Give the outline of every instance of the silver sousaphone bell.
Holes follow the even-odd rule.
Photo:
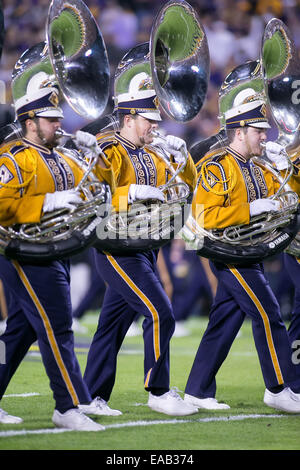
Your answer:
[[[209,77],[210,63],[208,44],[205,32],[197,12],[185,1],[171,0],[164,5],[158,13],[153,25],[150,38],[150,59],[153,83],[161,105],[167,115],[177,121],[186,122],[196,117],[203,105],[206,97]]]
[[[87,119],[96,119],[101,115],[106,107],[109,95],[109,64],[105,45],[100,31],[90,11],[82,0],[65,1],[61,0],[53,0],[49,8],[46,29],[46,41],[38,44],[24,53],[15,65],[12,77],[12,88],[14,100],[26,94],[29,86],[57,86],[66,102],[79,114]],[[97,226],[110,211],[111,203],[111,194],[109,186],[99,182],[91,171],[97,157],[89,165],[83,160],[75,159],[85,173],[80,186],[86,199],[71,212],[66,209],[44,215],[39,224],[24,224],[18,227],[0,228],[0,249],[6,256],[23,261],[45,261],[67,257],[81,251],[92,244],[97,239],[96,232]],[[74,159],[74,154],[70,150],[69,157]],[[67,154],[67,149],[61,149],[62,153]]]
[[[248,61],[234,68],[225,78],[219,91],[219,113],[220,129],[216,134],[200,140],[193,144],[190,149],[191,155],[196,165],[209,151],[213,151],[219,148],[224,147],[228,144],[225,122],[225,112],[232,107],[236,96],[244,89],[249,87],[253,88],[254,92],[258,94],[263,92],[263,80],[261,70],[261,65],[259,60]]]

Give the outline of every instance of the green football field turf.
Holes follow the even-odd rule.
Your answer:
[[[57,432],[51,420],[54,404],[48,378],[45,373],[37,346],[34,346],[19,368],[8,388],[0,406],[8,412],[23,418],[24,422],[18,425],[8,425],[0,424],[0,450],[105,450],[107,458],[113,457],[119,449],[131,451],[154,450],[186,451],[194,458],[191,450],[300,450],[300,415],[291,415],[266,407],[263,402],[264,384],[252,336],[250,322],[245,322],[230,352],[217,377],[217,400],[226,402],[232,407],[228,410],[214,411],[200,410],[197,414],[185,417],[174,417],[154,412],[146,406],[147,394],[143,388],[143,344],[142,337],[126,337],[118,359],[118,369],[116,382],[110,402],[111,407],[119,409],[123,412],[123,416],[109,417],[98,417],[94,419],[107,427],[104,432]],[[186,382],[207,318],[192,317],[187,324],[191,332],[191,336],[180,338],[173,338],[171,342],[171,387],[177,387],[182,397]],[[89,328],[89,335],[75,335],[76,343],[76,353],[83,372],[85,366],[88,348],[96,325],[97,315],[91,312],[83,318],[81,323]]]

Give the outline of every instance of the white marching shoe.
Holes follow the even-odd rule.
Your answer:
[[[184,397],[184,401],[187,403],[197,407],[197,408],[211,410],[219,410],[230,409],[230,406],[224,403],[220,403],[214,398],[207,398],[201,399],[191,395],[185,393]]]
[[[185,337],[190,335],[190,332],[186,327],[183,321],[177,321],[175,324],[175,330],[173,334],[173,337]]]
[[[88,333],[88,328],[82,325],[81,324],[77,318],[73,318],[72,325],[73,332],[76,333],[80,334],[84,334]]]
[[[105,400],[99,397],[97,397],[88,405],[79,405],[79,409],[84,413],[89,415],[110,416],[115,416],[122,415],[122,412],[118,410],[112,409],[110,408]]]
[[[132,337],[141,336],[143,332],[141,328],[139,326],[138,322],[136,322],[134,321],[130,326],[126,334],[127,337]]]
[[[77,408],[68,410],[64,413],[60,413],[58,410],[54,410],[53,417],[52,415],[52,420],[55,425],[60,428],[64,428],[69,429],[76,431],[101,431],[105,430],[105,427],[95,422],[88,417]]]
[[[23,420],[22,418],[11,415],[10,415],[2,409],[0,407],[0,423],[5,424],[19,424],[23,422]]]
[[[7,324],[7,320],[5,319],[3,320],[1,320],[0,323],[0,335],[1,335],[5,332]]]
[[[168,415],[177,416],[184,416],[194,414],[198,412],[197,408],[192,405],[186,403],[175,390],[171,389],[171,390],[162,395],[158,396],[149,393],[148,405],[152,410],[163,413]]]
[[[294,393],[289,387],[285,387],[280,393],[275,394],[266,389],[265,391],[264,398],[264,402],[267,406],[290,413],[300,413],[300,394]]]

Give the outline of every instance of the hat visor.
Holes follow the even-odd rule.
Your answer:
[[[50,109],[52,110],[47,110],[35,113],[37,117],[49,118],[54,117],[63,119],[64,117],[63,113],[61,109]]]
[[[138,114],[147,119],[155,121],[162,121],[162,119],[159,111],[155,112],[155,111],[151,112],[142,113],[144,112],[138,112]]]
[[[249,125],[247,126],[260,128],[264,128],[268,129],[272,127],[267,123],[269,122],[258,122],[254,123],[248,124]]]

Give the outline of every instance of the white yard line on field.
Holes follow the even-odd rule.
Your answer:
[[[39,396],[42,394],[33,392],[31,393],[14,394],[9,394],[3,395],[3,398],[14,397],[28,397],[35,396]]]
[[[181,424],[191,423],[192,424],[201,423],[220,422],[241,421],[249,419],[271,419],[286,418],[290,416],[300,416],[298,415],[274,415],[268,414],[264,415],[258,414],[251,414],[249,415],[241,415],[218,417],[212,417],[202,418],[194,420],[190,419],[152,420],[154,421],[132,421],[121,423],[110,424],[105,426],[105,430],[113,429],[117,429],[129,427],[138,427],[143,426],[143,427],[156,425]],[[63,428],[59,429],[55,428],[49,429],[27,430],[26,429],[20,430],[14,430],[0,431],[0,437],[11,437],[40,434],[55,434],[67,432],[71,432],[71,430]]]

